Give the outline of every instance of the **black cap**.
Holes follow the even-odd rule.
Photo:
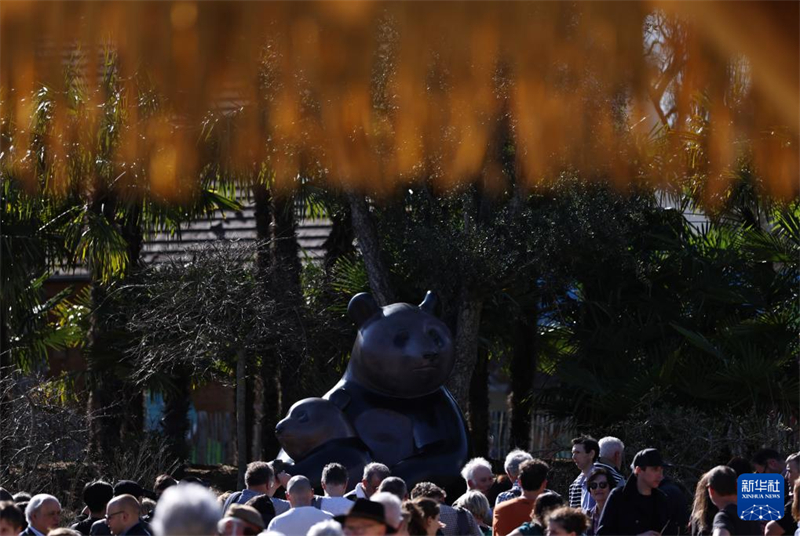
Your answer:
[[[114,497],[125,494],[129,494],[137,498],[145,497],[155,499],[156,497],[155,493],[141,487],[137,482],[129,480],[119,480],[114,486]]]
[[[114,497],[114,489],[109,483],[102,481],[94,481],[87,484],[84,488],[82,497],[86,505],[93,511],[99,511],[105,509],[107,503]]]
[[[373,520],[386,525],[387,529],[387,533],[394,533],[395,529],[391,525],[387,523],[383,504],[366,499],[359,498],[354,503],[348,514],[336,516],[333,519],[343,525],[347,518],[361,518]]]
[[[640,451],[634,456],[633,462],[633,466],[642,468],[651,467],[669,467],[670,465],[664,461],[659,451],[653,448],[648,448]]]

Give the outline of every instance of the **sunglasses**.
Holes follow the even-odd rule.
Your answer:
[[[587,485],[590,490],[594,490],[598,488],[602,489],[606,489],[609,486],[608,482],[593,482]]]

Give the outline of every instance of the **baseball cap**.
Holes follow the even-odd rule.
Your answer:
[[[651,467],[670,467],[671,465],[665,462],[657,449],[651,448],[640,450],[634,457],[633,462],[633,466],[642,468]]]

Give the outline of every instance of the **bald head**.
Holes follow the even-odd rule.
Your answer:
[[[123,494],[112,499],[108,504],[106,508],[106,517],[108,526],[113,534],[118,535],[128,530],[139,522],[140,505],[137,499],[133,495]]]
[[[313,497],[313,489],[309,480],[309,479],[302,475],[298,475],[291,478],[287,484],[286,489],[287,497],[293,508],[296,508],[306,506],[311,506]]]

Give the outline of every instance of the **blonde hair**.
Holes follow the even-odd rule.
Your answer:
[[[465,493],[461,496],[453,503],[453,507],[461,508],[471,513],[475,517],[484,521],[484,523],[491,524],[491,521],[488,517],[490,510],[490,506],[487,498],[479,491],[472,490]]]

